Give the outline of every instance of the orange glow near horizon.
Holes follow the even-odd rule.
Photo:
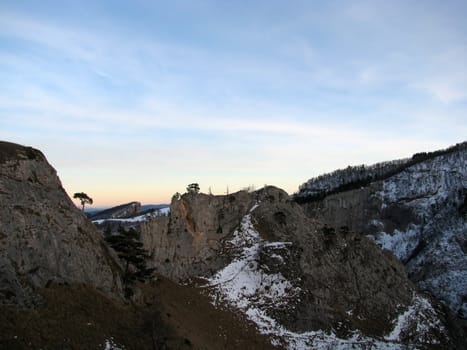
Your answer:
[[[64,186],[67,193],[78,207],[80,202],[73,198],[73,194],[77,192],[84,192],[90,196],[93,200],[93,205],[87,207],[111,207],[135,201],[145,204],[170,204],[172,196],[177,192],[184,194],[187,189],[182,186],[178,186],[167,187],[162,190],[149,190],[138,186],[125,188],[109,186],[108,187],[102,186],[90,185],[88,186]],[[207,193],[211,190],[214,195],[225,195],[228,189],[230,194],[241,190],[249,186],[230,186],[220,189],[220,187],[206,186],[201,186],[201,193]],[[290,194],[291,192],[286,188],[281,188]],[[254,187],[258,189],[264,185]]]
[[[85,191],[93,200],[93,205],[90,207],[110,207],[134,201],[140,202],[143,204],[169,204],[174,191],[171,195],[166,192],[151,193],[147,191],[135,190],[125,190],[119,189],[118,191],[114,191],[105,189],[98,189],[90,187]],[[66,192],[75,203],[79,203],[73,198],[73,194],[78,191],[66,189]]]

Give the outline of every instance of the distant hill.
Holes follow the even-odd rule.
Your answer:
[[[159,210],[167,208],[171,205],[167,204],[144,204],[146,205],[142,205],[141,208],[142,213],[149,212],[147,211],[154,210]]]
[[[88,217],[97,226],[103,230],[110,230],[110,232],[115,233],[119,230],[120,227],[131,228],[129,227],[139,230],[141,224],[155,217],[162,216],[167,216],[170,212],[170,206],[165,204],[158,204],[156,205],[152,204],[142,205],[138,202],[132,202],[125,204],[106,209]]]
[[[108,209],[108,207],[94,207],[86,208],[85,206],[84,213],[85,213],[87,217],[91,217],[96,214],[104,210]]]
[[[128,218],[132,218],[154,212],[158,211],[165,212],[169,206],[168,204],[149,204],[141,205],[141,203],[136,201],[135,201],[108,208],[89,208],[85,210],[86,214],[92,221],[99,220],[123,219]]]
[[[126,218],[137,215],[141,214],[141,203],[136,201],[135,201],[120,205],[100,211],[90,216],[90,220],[114,219]]]

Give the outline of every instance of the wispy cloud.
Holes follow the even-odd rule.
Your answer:
[[[179,6],[140,2],[123,12],[125,5],[101,4],[86,18],[71,20],[73,14],[57,8],[25,11],[13,3],[2,3],[0,34],[0,89],[0,137],[37,146],[48,153],[67,183],[78,186],[80,179],[95,180],[108,194],[110,186],[101,180],[111,174],[115,182],[127,183],[137,169],[143,173],[138,183],[149,187],[154,178],[165,186],[166,196],[191,177],[205,179],[214,187],[223,188],[227,185],[242,187],[252,183],[275,183],[291,191],[309,177],[342,166],[407,156],[412,152],[443,147],[462,139],[466,131],[467,70],[466,27],[454,3],[442,8],[432,1],[422,8],[409,1],[384,2],[364,1],[286,4],[254,2],[248,7],[207,1],[202,3],[183,3]]]
[[[467,62],[467,46],[459,46],[436,55],[430,63],[430,69],[432,74],[423,77],[417,86],[426,91],[442,102],[447,104],[459,102],[467,101],[467,65],[464,63]]]

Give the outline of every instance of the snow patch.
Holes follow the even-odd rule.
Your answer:
[[[105,340],[105,346],[104,350],[125,350],[125,347],[120,345],[117,345],[114,341],[113,337],[109,337],[111,338]]]
[[[254,229],[251,220],[251,216],[249,213],[242,221],[239,229],[234,234],[234,238],[226,243],[233,247],[242,247],[240,254],[227,266],[212,277],[209,281],[208,286],[212,287],[216,287],[218,301],[224,299],[228,301],[233,305],[240,308],[248,308],[250,302],[249,298],[258,298],[255,302],[259,306],[272,305],[279,306],[285,304],[291,296],[290,291],[295,290],[292,284],[279,273],[275,274],[268,274],[259,267],[259,254],[266,244],[260,237],[258,232]],[[272,247],[282,247],[286,244],[277,244]],[[300,292],[297,288],[296,293]]]
[[[411,224],[406,231],[400,231],[396,229],[391,235],[383,231],[378,233],[374,239],[377,244],[382,248],[391,251],[395,255],[402,261],[407,260],[410,256],[419,243],[420,237],[420,229],[418,225]]]
[[[403,313],[399,315],[395,322],[394,328],[385,338],[386,340],[393,341],[400,341],[404,334],[415,333],[420,342],[434,344],[439,344],[437,338],[430,336],[434,329],[441,333],[446,333],[446,330],[440,321],[435,310],[427,299],[417,295],[414,295],[413,302],[411,306]]]
[[[263,247],[266,248],[286,248],[288,246],[292,245],[292,242],[271,242],[267,243],[264,243]]]

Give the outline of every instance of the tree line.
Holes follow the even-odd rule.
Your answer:
[[[294,195],[295,202],[304,203],[320,200],[331,194],[356,189],[367,185],[375,181],[384,180],[402,171],[411,166],[439,156],[462,150],[467,149],[467,142],[462,142],[448,148],[432,152],[423,152],[414,154],[411,158],[402,159],[377,163],[370,166],[364,165],[352,166],[342,169],[310,179],[305,183],[299,187],[299,192]]]

